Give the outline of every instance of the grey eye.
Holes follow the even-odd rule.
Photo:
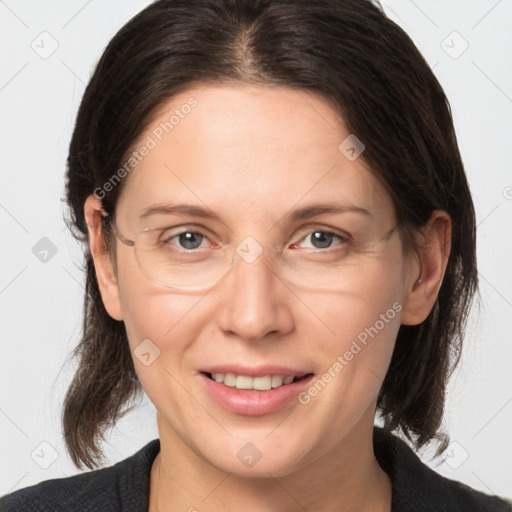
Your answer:
[[[187,250],[191,250],[199,248],[201,244],[206,237],[198,232],[186,231],[169,237],[165,241],[166,244],[177,245],[171,241],[177,238],[178,242],[178,248],[186,249]]]

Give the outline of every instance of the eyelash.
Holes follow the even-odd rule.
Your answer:
[[[305,235],[300,238],[298,242],[292,244],[292,246],[296,246],[305,240],[309,236],[315,233],[320,232],[330,236],[332,235],[341,241],[341,248],[345,248],[345,246],[353,240],[349,235],[342,235],[324,228],[318,227],[314,228],[311,228]],[[187,233],[198,234],[209,240],[209,238],[203,232],[190,229],[186,229],[160,241],[161,244],[168,244],[172,240],[179,237],[179,236]],[[341,249],[335,249],[336,246],[332,247],[322,248],[307,248],[307,250],[318,252],[329,252]],[[179,248],[179,249],[197,252],[200,248],[192,249]],[[174,228],[169,228],[164,231],[166,231]]]
[[[332,247],[324,248],[308,248],[309,250],[314,251],[318,251],[323,252],[341,250],[339,249],[344,248],[350,242],[350,238],[339,234],[329,230],[320,228],[317,228],[310,231],[304,236],[299,240],[299,243],[305,240],[309,236],[313,234],[318,232],[323,233],[329,236],[331,235],[339,239],[342,242],[338,245],[342,246],[337,248],[336,250],[336,246]],[[292,245],[297,245],[296,243]]]

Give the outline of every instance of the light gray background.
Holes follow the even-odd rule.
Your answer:
[[[79,339],[83,293],[82,256],[81,249],[67,231],[63,219],[64,173],[67,150],[78,105],[92,71],[108,41],[127,20],[150,3],[146,0],[108,2],[76,0],[40,1],[0,0],[0,121],[1,137],[0,160],[0,319],[0,495],[47,479],[67,476],[79,472],[69,461],[61,435],[60,414],[62,400],[75,366],[64,361]],[[429,462],[430,449],[420,455],[440,473],[488,493],[512,497],[512,379],[511,375],[512,343],[509,321],[512,315],[512,228],[512,175],[509,156],[512,140],[512,0],[387,0],[383,2],[387,14],[407,31],[433,68],[451,103],[459,142],[474,197],[478,222],[478,252],[483,308],[472,315],[461,365],[450,383],[444,424],[453,439],[446,461]],[[110,464],[129,456],[157,435],[153,405],[145,398],[139,409],[119,422],[104,447]],[[56,247],[45,256],[41,251],[50,244]]]

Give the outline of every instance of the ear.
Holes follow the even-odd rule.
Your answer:
[[[102,236],[102,205],[100,200],[92,194],[85,200],[84,213],[88,231],[88,238],[89,250],[93,260],[97,279],[102,299],[105,307],[109,315],[116,320],[122,320],[122,315],[117,278],[115,274],[113,263],[107,248],[104,243]]]
[[[415,270],[410,272],[403,304],[401,319],[401,323],[405,325],[416,325],[424,321],[428,316],[434,305],[441,287],[451,248],[451,219],[447,212],[440,210],[434,210],[427,224],[419,234],[419,260],[415,266]]]

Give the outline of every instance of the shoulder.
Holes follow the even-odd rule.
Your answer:
[[[443,477],[421,461],[414,451],[401,439],[378,427],[374,427],[374,447],[375,455],[380,465],[388,474],[392,482],[393,502],[393,512],[398,512],[414,510],[418,512],[458,512],[462,510],[466,512],[512,512],[512,504],[496,496],[491,496],[471,488],[460,482]]]
[[[95,470],[65,478],[47,480],[35,485],[21,489],[0,498],[0,512],[56,512],[60,511],[73,512],[92,512],[124,510],[146,510],[149,493],[149,479],[152,462],[160,450],[160,443],[157,439],[150,442],[133,455],[109,467]]]

